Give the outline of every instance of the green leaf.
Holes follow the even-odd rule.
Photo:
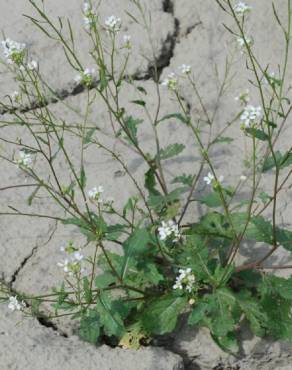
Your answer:
[[[232,292],[227,288],[221,288],[216,291],[213,298],[215,305],[215,309],[213,312],[212,322],[210,327],[212,334],[218,337],[226,336],[230,332],[234,331],[235,326],[235,322],[232,314],[232,310],[236,304],[236,300]]]
[[[196,277],[200,280],[209,281],[211,274],[207,267],[209,256],[209,250],[206,245],[204,238],[196,234],[186,235],[186,243],[184,247],[183,252],[179,255],[178,260],[179,264],[183,266],[189,266],[192,270]]]
[[[263,336],[265,333],[265,328],[268,324],[268,318],[265,312],[263,312],[263,308],[259,301],[252,297],[248,291],[242,291],[236,295],[237,301],[247,320],[249,321],[251,329],[254,334],[258,336]]]
[[[150,240],[151,240],[150,235],[147,229],[136,229],[127,240],[123,243],[123,247],[125,252],[125,256],[135,256],[140,255],[148,251],[148,247],[147,247]]]
[[[164,116],[159,120],[158,120],[156,124],[158,125],[160,122],[171,119],[171,118],[175,118],[182,122],[182,123],[187,124],[188,124],[188,120],[180,113],[170,113],[172,114],[168,114]]]
[[[100,326],[102,326],[104,331],[106,335],[110,336],[114,336],[121,337],[125,331],[122,318],[119,312],[115,308],[114,310],[113,302],[109,295],[105,292],[101,292],[98,298],[97,304],[96,305],[96,309],[99,315],[100,322]]]
[[[232,353],[238,353],[239,349],[239,346],[238,341],[234,333],[227,333],[227,335],[218,337],[214,336],[213,337],[213,338],[218,345],[225,351]]]
[[[113,225],[108,225],[104,236],[106,240],[110,240],[114,241],[117,240],[127,227],[126,225],[120,224],[117,224]]]
[[[134,100],[130,102],[144,107],[145,105],[146,107],[146,102],[143,100]]]
[[[259,195],[259,197],[264,204],[265,204],[273,198],[268,194],[265,192],[261,192]]]
[[[158,298],[153,301],[147,306],[145,308],[142,318],[143,326],[150,332],[154,334],[162,335],[166,333],[172,332],[175,328],[179,314],[183,311],[187,304],[187,298],[169,295],[162,297]]]
[[[156,183],[155,174],[155,170],[152,168],[150,168],[145,174],[145,188],[148,190],[149,194],[160,195],[160,193],[155,189]]]
[[[190,325],[195,325],[197,324],[204,319],[205,316],[208,311],[209,306],[207,302],[199,302],[193,309],[190,315],[189,314],[188,323]]]
[[[175,144],[171,144],[169,145],[165,148],[160,150],[159,154],[159,158],[162,160],[165,160],[173,157],[178,155],[179,154],[185,149],[185,145],[176,143]]]
[[[156,264],[150,262],[146,258],[144,261],[136,263],[132,260],[126,277],[124,280],[127,284],[140,289],[144,290],[149,287],[157,286],[160,282],[164,280],[163,276],[157,268]]]
[[[156,212],[161,212],[163,208],[164,208],[168,205],[174,202],[179,201],[180,197],[180,195],[184,192],[188,191],[188,188],[184,187],[181,187],[176,189],[171,192],[166,196],[162,195],[150,194],[149,198],[148,199],[148,203],[150,207],[156,210]]]
[[[211,192],[211,193],[196,200],[205,205],[211,208],[215,208],[223,206],[222,205],[222,201],[219,193],[217,192]]]
[[[262,302],[263,310],[267,313],[268,319],[268,323],[267,334],[271,335],[276,339],[280,339],[292,341],[292,323],[291,316],[292,304],[291,300],[286,300],[282,298],[276,294],[269,294],[263,297]]]
[[[133,196],[129,198],[123,209],[123,217],[126,217],[128,212],[129,211],[133,212],[134,211],[138,200],[137,197]]]
[[[120,276],[124,261],[124,256],[108,251],[107,252],[107,256],[110,260],[112,265],[119,274]],[[108,262],[107,258],[103,254],[99,256],[98,261],[98,265],[103,271],[108,272],[112,272],[112,269]]]
[[[74,225],[78,227],[80,232],[84,235],[86,236],[88,241],[93,241],[97,239],[97,234],[93,232],[91,224],[80,218],[80,219],[76,217],[72,217],[62,221],[63,224],[68,225]],[[96,230],[94,231],[98,232],[99,236],[103,235],[106,233],[107,229],[107,225],[102,217],[97,216],[97,215],[92,212],[91,211],[90,216],[91,222],[93,222],[95,226]],[[83,215],[89,217],[89,215],[87,214]]]
[[[258,139],[262,141],[266,141],[270,138],[269,137],[264,131],[258,129],[252,128],[248,128],[244,130],[246,131],[246,132]]]
[[[215,144],[216,143],[232,143],[230,142],[234,141],[234,139],[229,137],[220,136],[220,137],[216,139],[213,143]]]
[[[190,187],[191,187],[193,179],[193,177],[194,176],[190,175],[183,174],[183,175],[175,177],[172,181],[172,184],[177,183],[183,183],[181,184],[186,185]]]
[[[141,92],[145,95],[147,95],[147,92],[145,88],[141,86],[137,86],[137,90]]]
[[[98,65],[100,66],[99,72],[100,82],[100,88],[102,92],[107,86],[108,84],[108,81],[106,75],[106,68],[102,60],[99,57],[98,61]]]
[[[135,119],[134,117],[130,116],[125,118],[125,125],[127,130],[127,134],[125,138],[131,143],[133,143],[138,144],[137,133],[138,129],[138,125],[139,125],[144,121],[140,119]]]
[[[225,216],[217,212],[210,212],[201,218],[199,223],[193,224],[191,230],[196,233],[203,235],[217,237],[232,239],[232,231],[229,223],[225,221]]]
[[[88,130],[84,138],[83,139],[83,144],[89,144],[91,141],[92,137],[96,130],[96,128],[92,128]]]
[[[112,273],[108,272],[106,272],[102,274],[97,276],[95,279],[95,284],[96,288],[101,289],[102,289],[106,288],[112,284],[116,281],[116,277],[113,276]]]
[[[86,185],[86,180],[87,182],[85,171],[84,166],[81,167],[80,176],[80,184],[82,189],[84,189]]]
[[[89,309],[86,314],[86,315],[82,316],[80,324],[79,332],[78,333],[80,338],[84,340],[93,344],[96,344],[100,335],[100,326],[99,315],[96,310],[90,309]]]
[[[86,303],[91,303],[92,301],[92,292],[90,288],[90,284],[88,279],[89,278],[85,277],[83,279],[83,287],[85,299]]]
[[[285,154],[281,154],[281,152],[277,151],[275,152],[276,164],[273,156],[268,157],[265,161],[263,165],[262,171],[265,172],[266,172],[273,168],[277,165],[277,167],[281,169],[286,167],[292,164],[292,153],[290,152],[286,152]]]
[[[141,255],[148,251],[148,244],[150,240],[150,235],[147,229],[136,229],[131,235],[123,244],[123,248],[125,253],[124,257],[124,261],[122,269],[122,278],[124,278],[127,272],[128,267],[130,258],[131,259]]]
[[[274,276],[269,276],[264,279],[263,283],[265,286],[266,291],[279,294],[282,298],[290,300],[291,299],[292,301],[292,278],[285,279],[285,278],[278,277]]]

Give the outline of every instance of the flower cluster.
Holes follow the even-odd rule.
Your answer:
[[[58,262],[57,265],[62,268],[65,273],[71,276],[74,274],[79,273],[83,273],[86,271],[85,270],[82,266],[82,262],[84,259],[84,257],[80,250],[73,246],[74,245],[70,242],[67,247],[62,247],[60,248],[61,252],[65,252],[66,253],[66,257],[62,262]]]
[[[31,71],[36,71],[38,68],[38,62],[34,60],[31,60],[31,61],[27,63],[27,69]]]
[[[8,64],[15,64],[20,67],[23,63],[25,52],[26,46],[27,45],[23,43],[19,43],[8,38],[6,40],[2,41],[3,52]]]
[[[248,37],[245,36],[245,38],[241,37],[237,38],[237,42],[240,48],[242,48],[247,44],[249,46],[253,45],[252,44],[252,39]]]
[[[21,94],[17,91],[15,91],[9,95],[10,98],[13,103],[20,103],[21,98]]]
[[[237,96],[235,97],[235,101],[237,101],[242,105],[244,106],[247,105],[250,100],[249,94],[249,90],[247,88],[245,91],[241,93]]]
[[[162,83],[162,86],[164,86],[168,88],[169,90],[176,91],[178,82],[176,74],[172,72],[166,77]]]
[[[131,36],[129,35],[124,35],[123,38],[123,47],[127,49],[131,49],[132,47],[131,40]]]
[[[251,105],[247,105],[244,110],[240,117],[240,119],[242,122],[242,128],[245,129],[255,127],[258,125],[261,119],[262,115],[262,110],[260,106],[256,107],[255,107]]]
[[[179,274],[176,278],[175,284],[173,285],[173,289],[178,289],[182,290],[184,289],[189,293],[191,293],[194,287],[194,284],[196,280],[194,275],[192,272],[191,268],[186,268],[188,269],[179,269]]]
[[[114,201],[115,200],[111,197],[109,197],[105,199],[102,198],[101,195],[104,191],[104,190],[103,186],[97,186],[99,187],[95,187],[88,191],[88,195],[89,199],[93,202],[97,202],[100,206],[102,204],[107,207],[111,207]]]
[[[16,296],[11,296],[10,298],[9,296],[9,301],[8,308],[12,311],[22,311],[25,307],[26,309],[26,303],[23,301],[19,301]]]
[[[173,237],[173,241],[175,242],[179,240],[181,237],[178,226],[174,221],[170,220],[166,222],[164,221],[162,221],[161,227],[158,228],[159,236],[160,240],[166,240],[169,236]]]
[[[243,2],[239,2],[239,3],[235,5],[234,10],[235,13],[239,16],[243,16],[250,11],[251,11],[252,7],[248,5]]]
[[[83,12],[84,18],[83,18],[85,30],[90,31],[94,24],[96,23],[97,17],[95,13],[92,8],[91,4],[90,3],[86,1],[83,5]]]
[[[175,91],[177,90],[178,78],[177,74],[173,72],[170,72],[167,77],[163,80],[161,84],[166,87],[170,90]],[[189,75],[191,72],[191,66],[186,64],[183,64],[178,67],[179,74],[180,73],[184,75]]]
[[[76,83],[81,83],[86,86],[89,87],[92,85],[96,72],[94,68],[86,68],[86,69],[76,76],[74,80],[75,80]]]
[[[32,158],[31,153],[26,152],[25,150],[20,150],[19,153],[19,159],[17,159],[16,164],[17,162],[18,166],[23,166],[27,168],[31,168],[33,163],[33,159]]]
[[[120,31],[122,23],[121,19],[113,15],[112,15],[105,20],[105,24],[106,28],[109,32],[116,33],[119,31]]]
[[[104,191],[104,190],[103,186],[97,186],[99,187],[95,187],[88,191],[88,196],[90,200],[100,202],[98,203],[102,203],[101,195]]]
[[[181,73],[187,75],[191,73],[191,67],[190,65],[182,64],[183,65],[179,66],[179,69]]]
[[[215,176],[211,173],[209,171],[208,175],[203,178],[204,182],[206,182],[207,185],[211,185],[215,183],[216,179],[215,181]],[[223,177],[222,175],[218,177],[218,182],[221,183],[222,183],[224,179],[224,175]]]

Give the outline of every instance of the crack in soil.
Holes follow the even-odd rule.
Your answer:
[[[47,245],[51,240],[57,228],[57,222],[55,222],[49,229],[47,234],[49,235],[48,239],[43,243],[39,244],[36,244],[31,251],[31,253],[23,259],[23,260],[18,267],[14,272],[8,284],[12,289],[12,287],[16,280],[18,275],[19,275],[20,271],[24,268],[27,263],[33,256],[39,248]]]
[[[170,65],[171,59],[172,59],[174,55],[174,51],[177,43],[180,30],[180,23],[179,19],[175,17],[174,12],[174,1],[172,0],[164,0],[163,5],[163,11],[169,14],[173,17],[174,21],[174,33],[171,35],[169,35],[163,45],[161,53],[160,58],[157,64],[158,72],[158,73],[159,78],[164,69]]]
[[[45,327],[49,328],[58,333],[58,335],[59,335],[64,338],[68,338],[68,335],[62,331],[58,328],[57,324],[54,323],[50,320],[44,316],[38,316],[40,317],[36,317],[36,318],[40,325]]]
[[[203,25],[202,21],[199,21],[197,22],[192,25],[188,27],[187,28],[183,35],[180,36],[186,37],[188,35],[195,29],[199,26]]]
[[[24,267],[28,261],[34,254],[38,248],[38,245],[36,245],[32,250],[30,254],[23,259],[23,260],[13,274],[8,284],[9,284],[10,287],[12,287],[13,283],[16,281],[17,277],[20,272]]]
[[[18,108],[4,108],[0,109],[0,114],[12,114],[16,112],[22,113],[26,113],[32,110],[43,108],[51,104],[55,104],[71,96],[79,95],[85,91],[86,87],[80,83],[78,84],[70,82],[65,87],[54,91],[50,89],[52,96],[47,96],[41,101],[35,101],[28,105],[20,109]],[[180,22],[174,15],[174,5],[173,0],[164,0],[162,7],[164,12],[169,13],[174,19],[174,32],[168,35],[162,46],[160,54],[155,61],[157,72],[157,78],[159,79],[164,69],[170,65],[170,62],[174,55],[174,50],[178,39],[180,28]],[[129,78],[134,81],[147,81],[155,78],[155,69],[153,65],[150,65],[145,73],[138,73],[131,76],[125,76],[125,79]],[[95,80],[89,90],[98,87],[100,80]]]

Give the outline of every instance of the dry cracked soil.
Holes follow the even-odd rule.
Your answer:
[[[0,370],[89,370],[93,369],[108,370],[161,370],[198,369],[285,370],[292,369],[292,345],[254,337],[246,330],[242,329],[241,352],[237,358],[222,352],[211,339],[207,330],[197,330],[186,328],[182,322],[176,332],[164,342],[159,341],[154,345],[137,351],[114,348],[104,345],[97,348],[81,341],[73,334],[72,323],[67,320],[49,321],[24,318],[21,314],[11,314],[3,304],[0,308]],[[217,103],[216,99],[227,56],[232,59],[232,78],[229,82],[229,90],[220,101],[214,129],[218,131],[235,111],[234,96],[246,86],[249,76],[245,66],[245,57],[234,48],[234,40],[222,24],[229,21],[214,0],[143,0],[151,15],[153,48],[161,80],[183,63],[190,64],[208,108],[212,109]],[[15,289],[29,293],[43,293],[62,280],[62,273],[56,264],[60,258],[59,247],[69,239],[79,240],[76,231],[56,225],[54,221],[7,217],[1,217],[0,228],[0,271],[2,278]],[[34,15],[34,11],[28,0],[0,0],[0,28],[4,36],[27,44],[31,55],[38,60],[42,77],[48,81],[55,94],[48,96],[47,102],[55,115],[70,122],[76,122],[84,110],[87,93],[73,84],[74,72],[66,60],[61,46],[38,31],[23,14]],[[101,19],[113,14],[123,18],[122,32],[132,35],[134,58],[130,61],[127,72],[148,93],[145,99],[150,110],[155,110],[155,88],[151,75],[153,59],[145,32],[126,16],[125,11],[133,11],[129,0],[103,0],[100,7]],[[276,70],[284,45],[280,30],[274,23],[271,0],[253,0],[253,11],[249,20],[249,31],[253,36],[259,60]],[[97,183],[106,184],[106,190],[121,206],[134,188],[126,182],[124,171],[107,155],[101,154],[97,157],[88,152],[84,161],[89,169],[88,183],[93,186]],[[76,32],[76,48],[83,63],[88,66],[90,58],[88,54],[89,43],[82,25],[81,0],[44,0],[46,9],[51,18],[68,17]],[[163,127],[162,143],[171,143],[178,139],[189,147],[182,157],[168,164],[167,171],[169,176],[179,171],[186,172],[195,168],[198,161],[198,152],[193,148],[190,137],[177,122],[170,120],[169,125]],[[243,141],[238,129],[231,130],[234,141],[225,148],[212,152],[215,165],[226,178],[240,176],[244,155],[242,151]],[[109,123],[108,113],[102,102],[97,99],[89,114],[93,122],[97,121],[106,142],[122,155],[127,155],[127,165],[138,179],[145,169],[140,159],[106,134]],[[8,205],[25,210],[28,191],[14,190],[0,192],[0,208],[6,211]],[[0,160],[0,188],[27,181],[21,172]],[[0,100],[17,88],[17,83],[1,64],[0,69]],[[280,218],[286,226],[292,228],[290,203],[292,194],[285,191],[279,203]],[[200,105],[187,85],[182,87],[184,98],[191,114],[195,117],[200,115]],[[135,114],[144,115],[143,109],[129,104],[135,93],[128,88],[121,96],[122,104]],[[161,114],[175,111],[176,107],[168,91],[162,90]],[[35,211],[44,209],[52,214],[56,213],[55,205],[46,198],[36,200]],[[153,141],[150,129],[145,128],[142,134],[144,147],[152,149]],[[292,131],[290,126],[280,146],[291,145]],[[6,138],[15,137],[22,134],[8,127],[3,134]],[[289,262],[289,257],[280,249],[274,260]],[[281,14],[285,14],[286,0],[277,0],[276,4]],[[244,246],[241,259],[249,259],[249,246]],[[291,59],[288,68],[288,80],[292,81]],[[10,120],[9,112],[2,111],[2,119]],[[64,165],[60,162],[58,170],[66,172]],[[72,138],[71,147],[73,157],[75,144]],[[268,175],[264,180],[268,188],[270,181]],[[256,251],[259,255],[264,252],[259,246]],[[193,208],[193,212],[199,214],[202,210]],[[28,105],[28,111],[37,107]]]

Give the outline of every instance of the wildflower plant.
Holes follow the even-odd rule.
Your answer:
[[[252,7],[245,3],[228,0],[216,0],[221,9],[230,16],[230,24],[226,27],[244,52],[242,56],[252,75],[250,88],[256,89],[257,97],[251,101],[248,90],[238,96],[238,111],[219,133],[206,139],[205,132],[212,132],[216,113],[206,106],[195,78],[196,71],[189,65],[183,64],[163,80],[159,77],[158,68],[154,63],[152,80],[157,92],[157,115],[150,119],[156,150],[150,154],[144,150],[138,132],[144,120],[120,105],[121,86],[134,86],[138,98],[131,103],[147,109],[146,102],[140,98],[148,92],[142,87],[137,87],[126,72],[131,53],[131,35],[122,35],[122,19],[113,15],[101,21],[98,7],[90,1],[85,2],[80,15],[84,18],[85,32],[94,44],[90,54],[93,61],[90,68],[83,66],[75,49],[73,29],[68,21],[68,35],[64,27],[58,27],[33,0],[29,0],[40,18],[31,18],[36,26],[62,45],[76,83],[82,86],[88,97],[86,111],[95,103],[94,97],[100,97],[109,113],[114,139],[119,140],[141,157],[146,167],[143,181],[136,179],[124,159],[99,138],[97,126],[89,127],[86,117],[82,123],[74,124],[63,117],[59,121],[52,112],[46,96],[47,86],[41,75],[41,66],[30,58],[24,44],[7,39],[2,42],[4,60],[17,76],[19,90],[8,97],[9,102],[1,102],[2,109],[14,118],[8,125],[22,127],[32,140],[20,139],[6,141],[13,149],[12,155],[1,152],[1,158],[25,173],[33,182],[22,186],[36,186],[30,204],[37,193],[49,195],[59,208],[61,213],[53,215],[15,210],[0,214],[48,218],[62,224],[76,227],[87,240],[81,247],[71,240],[61,251],[62,255],[57,265],[64,276],[64,281],[44,295],[28,295],[0,282],[1,299],[11,311],[22,311],[27,315],[53,319],[65,315],[79,321],[79,336],[85,340],[96,344],[106,338],[113,344],[137,348],[143,340],[150,341],[154,336],[173,332],[182,313],[188,316],[188,324],[195,327],[208,327],[214,340],[226,351],[236,352],[240,349],[236,334],[242,322],[247,320],[253,333],[258,336],[270,335],[278,339],[292,340],[292,278],[277,277],[271,272],[292,266],[269,264],[270,258],[280,247],[292,252],[292,231],[281,227],[277,216],[279,195],[291,176],[292,148],[284,152],[276,151],[275,146],[280,139],[291,110],[286,87],[287,60],[290,46],[292,6],[288,0],[287,21],[281,20],[275,8],[276,21],[280,24],[284,35],[285,50],[276,79],[267,75],[267,67],[260,64],[250,38],[246,34],[246,23],[252,14]],[[97,180],[93,188],[89,188],[84,153],[87,147],[110,154],[135,186],[136,191],[122,207],[117,206]],[[162,147],[157,128],[174,118],[193,139],[201,157],[195,173],[177,173],[172,179],[164,173],[167,161],[179,155],[186,147],[180,142]],[[248,165],[243,168],[239,179],[223,178],[221,169],[216,167],[211,154],[212,148],[230,141],[225,135],[232,123],[250,145]],[[260,259],[254,253],[252,261],[242,262],[238,259],[244,242],[264,243],[269,249]],[[182,95],[180,80],[190,86],[201,110],[199,122],[192,116]],[[168,89],[172,100],[176,101],[179,111],[161,116],[159,91],[164,88]],[[79,158],[70,157],[66,139],[70,134],[81,142]],[[262,173],[273,172],[273,191],[264,194],[260,188]],[[131,0],[138,10],[146,35],[151,30],[146,11],[138,0]],[[57,164],[59,159],[64,161],[70,183],[62,184]],[[196,219],[192,210],[194,202],[203,207],[203,215]],[[224,92],[229,70],[228,66],[218,97],[218,102]],[[120,50],[122,53],[126,51],[120,70],[115,62]],[[237,196],[242,186],[246,186],[245,200]],[[25,98],[35,108],[29,111],[25,107]],[[272,218],[263,217],[267,209],[272,210]],[[197,191],[205,183],[205,196]],[[123,48],[117,48],[118,40],[122,40]],[[46,166],[46,176],[40,171]],[[4,129],[7,122],[0,122]],[[52,309],[48,313],[48,301]]]

